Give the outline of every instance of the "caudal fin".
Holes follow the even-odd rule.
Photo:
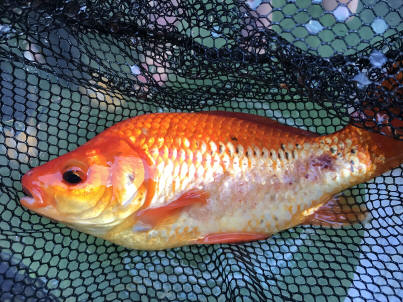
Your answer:
[[[374,173],[374,177],[398,166],[403,163],[403,110],[401,102],[403,94],[403,73],[402,71],[403,61],[400,56],[399,59],[387,69],[387,73],[384,75],[384,79],[380,85],[375,87],[374,91],[370,93],[371,101],[364,100],[362,104],[362,111],[358,114],[351,116],[351,120],[352,124],[364,129],[370,128],[376,131],[377,133],[365,130],[361,130],[360,135],[366,138],[364,141],[370,151],[371,160],[376,166]]]
[[[387,171],[397,167],[403,163],[403,141],[396,139],[392,137],[372,132],[361,130],[366,133],[368,148],[370,152],[371,160],[375,165],[374,173],[373,178],[380,175]]]

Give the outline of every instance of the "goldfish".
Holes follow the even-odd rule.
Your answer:
[[[227,112],[196,112],[191,113],[153,113],[141,115],[122,121],[105,130],[78,148],[29,171],[22,178],[22,186],[26,196],[21,198],[21,204],[28,209],[79,230],[131,249],[157,250],[195,244],[237,243],[264,239],[278,232],[303,224],[339,227],[364,220],[363,212],[355,207],[348,206],[335,196],[345,189],[367,181],[403,163],[403,142],[380,134],[349,125],[330,135],[321,135],[282,124],[265,117],[243,113]]]

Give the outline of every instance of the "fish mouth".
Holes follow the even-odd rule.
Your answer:
[[[27,196],[22,197],[20,200],[21,204],[25,207],[31,209],[36,209],[42,207],[46,206],[45,205],[39,193],[34,190],[30,190],[27,186],[23,185],[22,189],[23,193]]]

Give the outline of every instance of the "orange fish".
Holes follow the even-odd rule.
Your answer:
[[[38,213],[71,226],[79,230],[105,239],[128,248],[154,250],[193,244],[232,243],[263,239],[277,232],[301,224],[315,224],[339,226],[363,220],[364,216],[359,210],[337,203],[332,197],[343,190],[379,175],[403,162],[403,142],[349,125],[334,134],[323,136],[281,124],[264,117],[241,113],[215,112],[167,113],[147,114],[123,121],[106,130],[79,148],[30,171],[21,180],[26,197],[21,198],[22,205]]]

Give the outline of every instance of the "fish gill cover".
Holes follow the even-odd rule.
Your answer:
[[[358,300],[399,301],[403,292],[402,171],[401,167],[343,193],[349,200],[365,204],[372,217],[368,222],[338,229],[309,226],[299,226],[259,242],[231,245],[193,246],[154,252],[130,250],[73,230],[32,213],[20,206],[19,197],[23,195],[20,181],[22,174],[31,168],[74,149],[118,121],[147,112],[211,110],[241,111],[267,116],[284,123],[319,133],[333,133],[349,122],[403,140],[402,33],[403,2],[399,1],[345,0],[300,1],[270,0],[234,1],[230,0],[64,1],[33,0],[29,1],[1,0],[0,8],[0,301],[135,301],[139,300],[228,301],[294,301]]]

